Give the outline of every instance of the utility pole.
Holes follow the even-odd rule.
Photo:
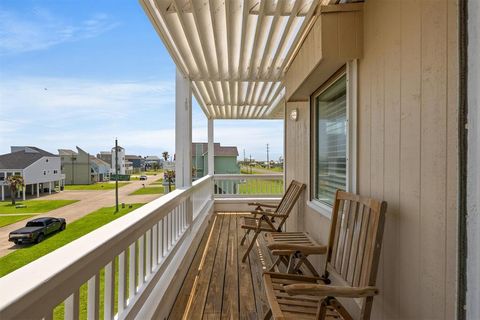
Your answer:
[[[266,145],[267,159],[267,166],[269,170],[270,168],[269,153],[269,144]]]
[[[252,157],[250,153],[249,168],[250,166],[250,173],[252,173],[252,167],[251,165],[252,161]]]
[[[116,173],[115,182],[115,192],[116,208],[115,212],[118,212],[119,210],[118,190],[118,173],[119,175],[118,168],[118,141],[116,137],[115,142],[115,175]]]

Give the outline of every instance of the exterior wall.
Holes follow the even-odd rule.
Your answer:
[[[377,283],[382,294],[375,298],[372,319],[454,319],[456,310],[457,212],[457,179],[458,45],[457,0],[434,1],[422,0],[391,1],[387,0],[370,0],[365,2],[363,11],[364,47],[363,57],[358,62],[357,178],[357,193],[382,199],[388,202],[387,220]],[[286,135],[286,184],[295,179],[309,184],[310,110],[309,101],[289,101],[286,105],[285,125]],[[298,217],[288,222],[287,229],[305,229],[322,242],[326,244],[329,231],[329,216],[322,214],[308,205],[306,198],[295,213]],[[287,118],[293,108],[299,109],[299,119],[295,122]],[[320,270],[323,266],[320,260],[314,260]],[[289,90],[287,82],[288,96],[295,96]]]
[[[237,162],[237,157],[225,156],[215,156],[214,159],[214,172],[220,174],[239,174],[240,172],[240,168]],[[208,160],[206,160],[206,164],[205,170],[208,172]],[[206,153],[205,158],[207,159],[207,155]]]
[[[60,157],[43,157],[23,170],[25,184],[42,183],[44,182],[57,181],[61,180],[61,162]],[[56,173],[53,172],[56,171]]]
[[[480,86],[480,61],[479,57],[480,47],[480,40],[478,31],[480,28],[480,3],[477,1],[469,1],[468,16],[468,35],[469,33],[468,46],[468,106],[468,146],[467,197],[467,210],[468,214],[467,223],[467,237],[468,241],[467,254],[467,319],[480,319],[480,273],[480,176],[480,171],[478,165],[480,162],[480,93],[478,89]]]
[[[237,161],[237,157],[231,156],[214,156],[214,164],[215,168],[214,172],[217,174],[240,174],[240,168]],[[192,156],[192,164],[197,170],[197,177],[199,178],[207,175],[208,171],[208,152],[203,156]]]
[[[119,169],[118,168],[118,173],[124,175],[126,172],[125,155],[125,151],[122,147],[118,147],[118,158],[117,160],[115,147],[110,151],[112,152],[111,165],[111,173],[115,174],[116,172],[115,165],[116,161],[118,161],[118,165]]]
[[[62,171],[65,175],[65,185],[92,184],[91,173],[91,165],[88,153],[80,152],[72,156],[70,155],[61,155]]]

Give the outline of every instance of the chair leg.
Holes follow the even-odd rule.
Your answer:
[[[268,271],[270,272],[274,272],[275,271],[275,267],[276,267],[281,263],[281,259],[282,257],[280,256],[278,257],[277,258]]]
[[[253,247],[255,243],[256,239],[260,233],[262,231],[256,231],[256,232],[253,237],[253,238],[250,243],[250,244],[245,253],[242,259],[242,263],[245,262],[246,258],[248,257],[249,253]]]
[[[317,272],[314,267],[308,259],[306,256],[302,261],[302,263],[306,265],[306,266],[315,278],[316,277],[320,277],[318,273]]]
[[[272,318],[272,312],[270,308],[265,315],[264,318],[264,320],[268,320]]]
[[[246,239],[248,235],[251,230],[252,229],[247,229],[245,232],[245,233],[242,239],[240,244],[243,246]]]

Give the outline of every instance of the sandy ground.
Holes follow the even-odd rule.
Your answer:
[[[115,190],[103,190],[75,191],[65,191],[32,199],[45,200],[79,200],[78,202],[51,211],[47,213],[37,214],[40,216],[61,217],[66,219],[68,224],[98,209],[115,205]],[[161,196],[160,194],[144,195],[138,195],[130,196],[129,194],[145,185],[152,183],[160,178],[160,174],[156,176],[148,176],[148,180],[144,181],[133,181],[129,184],[119,188],[119,203],[147,203]],[[8,241],[8,234],[12,231],[25,226],[26,220],[12,224],[0,228],[0,257],[5,255],[20,247]]]

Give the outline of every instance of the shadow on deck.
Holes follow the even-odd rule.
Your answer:
[[[262,319],[267,310],[265,293],[263,287],[262,274],[271,264],[271,258],[262,245],[263,237],[259,237],[245,264],[240,261],[244,254],[250,239],[241,247],[240,242],[244,234],[244,230],[240,228],[242,213],[216,213],[200,244],[169,317],[171,319]]]

